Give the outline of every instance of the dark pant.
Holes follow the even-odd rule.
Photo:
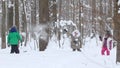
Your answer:
[[[18,54],[19,52],[18,46],[16,45],[11,45],[11,53],[15,53]]]

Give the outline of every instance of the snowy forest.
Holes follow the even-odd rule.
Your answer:
[[[27,47],[28,45],[32,50],[41,52],[42,51],[46,51],[47,47],[49,47],[50,40],[54,38],[52,37],[55,37],[55,42],[59,42],[58,43],[57,47],[61,49],[65,47],[63,45],[66,37],[70,39],[71,39],[71,34],[74,29],[78,29],[80,33],[79,42],[79,43],[81,49],[85,46],[86,42],[86,38],[94,39],[92,38],[98,39],[98,36],[104,37],[106,30],[108,30],[112,33],[113,45],[115,48],[116,46],[116,62],[120,62],[120,17],[120,1],[118,0],[0,0],[0,41],[1,39],[0,45],[1,49],[0,50],[3,50],[9,48],[7,42],[7,38],[6,38],[9,33],[9,29],[13,26],[16,26],[18,30],[18,31],[22,36],[22,43],[18,44]],[[100,46],[99,42],[95,41],[93,42],[97,44],[96,46]],[[67,31],[65,32],[64,33],[64,28]],[[35,43],[30,43],[30,42],[34,42]],[[64,38],[64,34],[66,35]]]

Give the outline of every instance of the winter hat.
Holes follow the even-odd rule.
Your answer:
[[[16,26],[12,26],[10,30],[10,32],[17,32],[17,30]]]
[[[106,35],[108,35],[110,37],[111,36],[111,32],[108,30],[106,30]]]

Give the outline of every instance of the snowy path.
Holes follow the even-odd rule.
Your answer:
[[[43,52],[31,51],[33,50],[27,49],[25,47],[25,50],[29,51],[27,52],[23,52],[24,50],[24,48],[23,48],[20,49],[21,53],[19,54],[9,54],[10,49],[9,48],[4,50],[0,50],[0,68],[120,68],[120,65],[116,65],[111,61],[115,59],[115,49],[113,49],[111,53],[111,57],[101,56],[100,51],[101,50],[100,46],[94,46],[97,44],[92,44],[90,43],[86,44],[86,46],[82,48],[82,52],[77,52],[77,51],[75,52],[71,51],[69,40],[65,42],[62,48],[63,49],[58,48],[55,42],[49,43],[49,47],[47,47],[47,50]],[[89,45],[90,44],[92,45]]]
[[[99,61],[95,61],[92,57],[89,57],[85,54],[81,52],[74,52],[68,51],[64,51],[60,50],[62,51],[58,51],[54,52],[52,51],[48,52],[50,51],[40,52],[33,52],[35,51],[29,52],[18,54],[9,54],[8,52],[0,51],[1,55],[0,53],[0,68],[108,68],[102,64],[99,63]]]
[[[17,68],[15,67],[20,68],[41,68],[39,67],[46,68],[73,68],[75,67],[80,68],[80,67],[84,68],[86,66],[85,62],[87,61],[83,58],[85,57],[82,57],[80,53],[71,53],[73,52],[69,53],[71,52],[64,54],[66,53],[60,52],[56,53],[40,52],[33,52],[29,53],[24,53],[16,55],[17,54],[1,54],[0,57],[0,61],[3,61],[1,62],[0,63],[0,68]],[[77,62],[82,62],[80,63]]]

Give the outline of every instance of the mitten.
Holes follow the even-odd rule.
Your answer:
[[[8,44],[8,47],[10,47],[10,44]]]

